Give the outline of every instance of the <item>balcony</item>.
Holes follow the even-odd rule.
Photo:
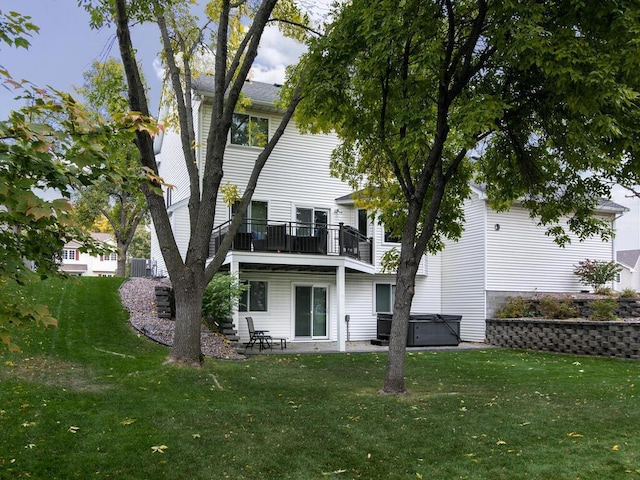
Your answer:
[[[372,265],[373,261],[372,239],[362,235],[353,227],[346,225],[314,224],[295,222],[278,222],[266,220],[247,219],[235,236],[231,248],[234,251],[266,252],[271,253],[295,253],[317,255],[347,256]],[[214,229],[209,248],[209,257],[214,256],[228,231],[230,220]]]

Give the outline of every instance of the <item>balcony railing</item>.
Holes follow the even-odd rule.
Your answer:
[[[250,219],[246,219],[234,238],[230,250],[241,251],[314,254],[321,255],[333,255],[348,256],[373,265],[372,252],[372,239],[362,235],[353,227],[341,223],[337,225],[304,223],[298,222],[280,222]],[[214,256],[228,231],[230,220],[214,228],[209,249],[209,257]]]

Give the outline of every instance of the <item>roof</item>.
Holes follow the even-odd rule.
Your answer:
[[[598,212],[621,213],[628,211],[629,209],[623,206],[608,199],[600,198],[598,200],[598,206],[596,209]],[[470,187],[478,193],[483,199],[487,200],[486,193],[486,184],[470,184]]]
[[[93,239],[97,241],[104,242],[112,241],[113,239],[113,235],[109,233],[104,233],[96,232],[90,234]]]
[[[637,264],[640,257],[640,249],[633,250],[622,250],[616,252],[616,258],[617,262],[622,264],[630,268],[635,268],[636,264]]]
[[[108,233],[94,232],[89,235],[96,241],[104,243],[109,242],[113,243],[114,238],[112,234]],[[76,240],[72,240],[63,246],[66,249],[74,249],[79,248],[83,246],[83,244]]]
[[[353,205],[354,203],[355,197],[358,192],[353,192],[349,194],[335,199],[336,204],[341,205]]]
[[[279,99],[280,89],[280,85],[246,80],[243,86],[242,91],[245,96],[251,99],[253,104],[272,105]],[[213,95],[215,90],[214,81],[214,76],[205,75],[194,78],[192,83],[193,89],[205,95]]]
[[[597,209],[600,212],[607,212],[622,213],[628,211],[629,209],[610,200],[604,199],[598,199],[599,205]],[[356,197],[362,190],[357,192],[353,192],[347,195],[335,199],[336,204],[341,205],[353,205]],[[478,193],[482,199],[486,199],[486,185],[470,184],[470,187]]]

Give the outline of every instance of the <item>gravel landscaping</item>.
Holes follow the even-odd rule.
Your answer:
[[[120,288],[120,296],[123,304],[130,314],[130,323],[134,329],[152,340],[164,345],[171,346],[173,342],[174,330],[174,320],[157,318],[155,294],[155,287],[167,283],[160,280],[144,278],[129,278]],[[244,355],[238,353],[223,336],[209,331],[203,324],[201,336],[201,347],[203,355],[221,359],[229,359],[236,360],[245,359]]]

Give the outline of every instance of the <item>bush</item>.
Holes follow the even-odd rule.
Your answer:
[[[590,260],[588,259],[580,262],[574,269],[574,274],[578,276],[582,284],[592,286],[594,290],[596,290],[607,283],[612,282],[620,271],[621,267],[612,261],[608,262],[596,260]]]
[[[507,297],[506,301],[496,312],[496,318],[511,318],[532,317],[534,316],[534,312],[531,301],[519,296],[517,297]]]
[[[206,325],[212,330],[217,330],[222,321],[230,317],[237,306],[241,295],[247,289],[247,285],[241,284],[237,277],[226,274],[216,274],[206,288],[203,295],[202,314]]]
[[[591,311],[589,318],[590,320],[599,321],[609,321],[616,320],[616,315],[618,308],[618,304],[616,300],[611,298],[595,300],[588,303]]]
[[[637,298],[638,294],[634,289],[630,288],[626,288],[620,293],[619,297],[624,298]]]
[[[610,287],[606,287],[600,286],[594,290],[594,293],[598,295],[602,295],[609,296],[613,297],[616,296],[615,291]]]
[[[575,318],[578,314],[578,310],[572,300],[567,298],[561,299],[549,297],[540,298],[539,305],[539,313],[546,318],[560,319]]]

